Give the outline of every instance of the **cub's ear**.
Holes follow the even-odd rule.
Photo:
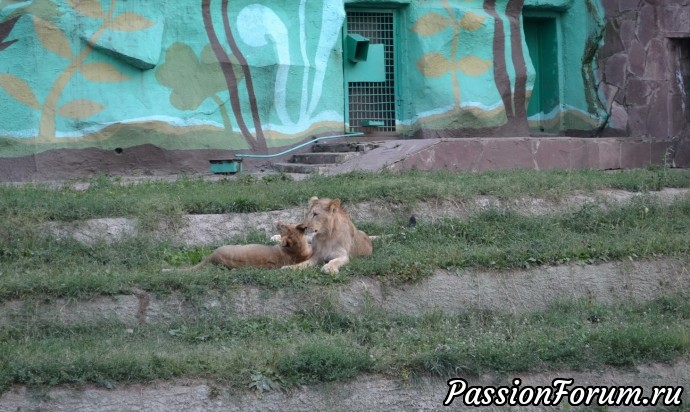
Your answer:
[[[304,234],[307,228],[304,224],[299,224],[295,226],[295,230],[296,228],[300,233]]]
[[[341,200],[339,199],[334,199],[332,200],[331,201],[329,207],[331,211],[334,211],[340,208],[341,206]]]
[[[314,205],[318,202],[319,198],[315,196],[314,196],[309,199],[309,204],[308,202],[309,207],[313,206]]]

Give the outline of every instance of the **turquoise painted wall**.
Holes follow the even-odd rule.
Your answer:
[[[597,70],[595,54],[601,45],[604,26],[604,12],[599,0],[525,0],[524,15],[536,17],[553,18],[556,22],[559,47],[558,65],[560,77],[558,87],[561,106],[555,110],[531,117],[530,122],[534,129],[538,129],[537,122],[546,125],[546,131],[557,133],[564,130],[581,130],[585,131],[597,129],[607,122],[607,114],[598,91],[596,74]]]
[[[103,145],[126,146],[150,141],[130,141],[121,130],[151,130],[153,143],[168,148],[247,148],[251,139],[259,146],[280,146],[320,131],[343,128],[342,61],[339,38],[344,17],[344,8],[341,2],[293,1],[270,1],[265,5],[252,1],[233,1],[226,15],[238,53],[233,53],[224,25],[221,2],[207,2],[210,19],[204,20],[203,3],[176,2],[76,1],[39,1],[3,4],[0,21],[16,20],[6,38],[16,41],[0,53],[0,96],[4,109],[0,115],[0,137],[30,140],[45,147]],[[211,36],[216,37],[221,50],[213,51]],[[225,76],[233,72],[235,82],[230,84]],[[251,94],[248,89],[247,72],[252,80]],[[237,94],[234,106],[231,88]],[[242,60],[249,72],[242,70]]]
[[[526,121],[524,111],[535,75],[526,44],[519,31],[520,9],[515,9],[516,0],[345,1],[341,0],[225,0],[134,2],[122,0],[39,0],[18,2],[0,1],[0,157],[13,157],[59,148],[126,147],[149,143],[168,149],[232,149],[260,151],[290,144],[318,133],[346,131],[341,30],[349,7],[387,7],[397,12],[397,57],[398,131],[408,136],[426,130],[474,132]],[[554,128],[596,128],[605,114],[598,103],[594,61],[581,64],[589,46],[597,47],[602,26],[599,1],[526,0],[525,10],[557,14],[562,35],[563,103]]]

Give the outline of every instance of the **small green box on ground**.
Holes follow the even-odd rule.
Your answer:
[[[227,159],[209,160],[211,172],[215,174],[233,174],[242,171],[242,158],[234,158],[232,159]]]
[[[384,121],[378,120],[362,120],[361,125],[361,126],[366,127],[381,127],[385,126],[385,125]]]

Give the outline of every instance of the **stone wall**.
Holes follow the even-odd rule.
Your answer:
[[[603,45],[598,54],[600,82],[600,91],[609,104],[611,132],[658,141],[687,139],[689,135],[688,120],[688,80],[690,74],[690,4],[687,0],[611,0],[603,2],[607,22]]]

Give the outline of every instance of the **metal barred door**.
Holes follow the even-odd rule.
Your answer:
[[[347,100],[346,105],[348,122],[352,132],[361,132],[363,127],[371,126],[382,132],[396,132],[396,124],[395,48],[395,12],[391,10],[356,10],[347,10],[346,27],[346,36],[350,34],[368,40],[369,46],[369,56],[365,62],[354,63],[346,58],[344,72],[347,91],[346,96]],[[380,76],[375,73],[380,71]]]

